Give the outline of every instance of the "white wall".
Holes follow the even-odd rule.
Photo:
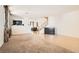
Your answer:
[[[3,6],[0,5],[0,48],[4,42],[4,29],[5,17],[4,10]]]
[[[12,21],[15,20],[22,20],[22,22],[24,25],[25,26],[20,25],[22,26],[18,25],[12,25],[11,29],[12,27],[12,33],[13,35],[18,34],[20,34],[31,33],[31,30],[29,25],[28,18],[25,19],[17,16],[12,16]]]
[[[56,21],[54,16],[49,16],[48,19],[48,25],[45,27],[51,27],[51,28],[55,27],[55,25]]]
[[[72,11],[67,13],[66,13],[62,15],[56,16],[48,16],[48,26],[46,27],[53,27],[51,28],[55,27],[56,29],[56,34],[68,36],[74,37],[78,37],[79,39],[79,11]],[[30,26],[28,26],[28,21],[27,16],[24,20],[25,26],[24,24],[24,28],[20,27],[18,27],[24,30],[24,32],[29,33],[31,33]],[[39,32],[44,33],[44,29]],[[18,34],[20,32],[19,30]],[[23,32],[23,31],[22,30],[22,32]]]
[[[75,12],[70,12],[65,14],[61,16],[55,17],[58,19],[56,19],[57,33],[61,35],[69,36],[74,37],[78,37],[79,39],[79,11],[73,11]]]
[[[66,13],[62,15],[56,16],[49,16],[48,19],[48,26],[46,27],[53,27],[51,28],[55,27],[56,29],[56,34],[61,35],[63,35],[67,36],[79,38],[79,11],[73,11]]]

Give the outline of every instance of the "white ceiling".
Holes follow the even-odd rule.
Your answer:
[[[9,6],[9,8],[12,14],[20,16],[24,16],[22,17],[26,16],[24,17],[29,16],[53,16],[60,15],[65,13],[74,11],[79,10],[79,5],[13,5]]]

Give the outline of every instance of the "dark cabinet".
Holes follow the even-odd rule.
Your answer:
[[[50,34],[55,35],[56,33],[55,32],[55,28],[50,28],[46,27],[45,29],[44,27],[44,33],[46,34]]]

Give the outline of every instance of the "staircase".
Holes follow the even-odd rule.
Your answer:
[[[41,30],[48,25],[48,17],[42,17],[44,18],[40,18],[42,19],[37,22],[33,21],[30,21],[30,26],[32,26],[31,29],[33,31],[40,31]]]

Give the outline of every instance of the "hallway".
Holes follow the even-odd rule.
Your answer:
[[[55,42],[55,40],[60,40],[58,39],[59,37],[59,36],[57,37],[58,36],[46,35],[37,35],[37,36],[33,34],[24,34],[20,35],[21,34],[17,35],[13,35],[6,44],[5,42],[4,45],[0,48],[0,52],[5,53],[26,53],[24,52],[31,53],[50,53],[48,52],[53,53],[51,52],[58,53],[62,53],[73,52],[67,49],[57,45],[53,42]],[[61,39],[64,37],[60,36],[61,37]]]

